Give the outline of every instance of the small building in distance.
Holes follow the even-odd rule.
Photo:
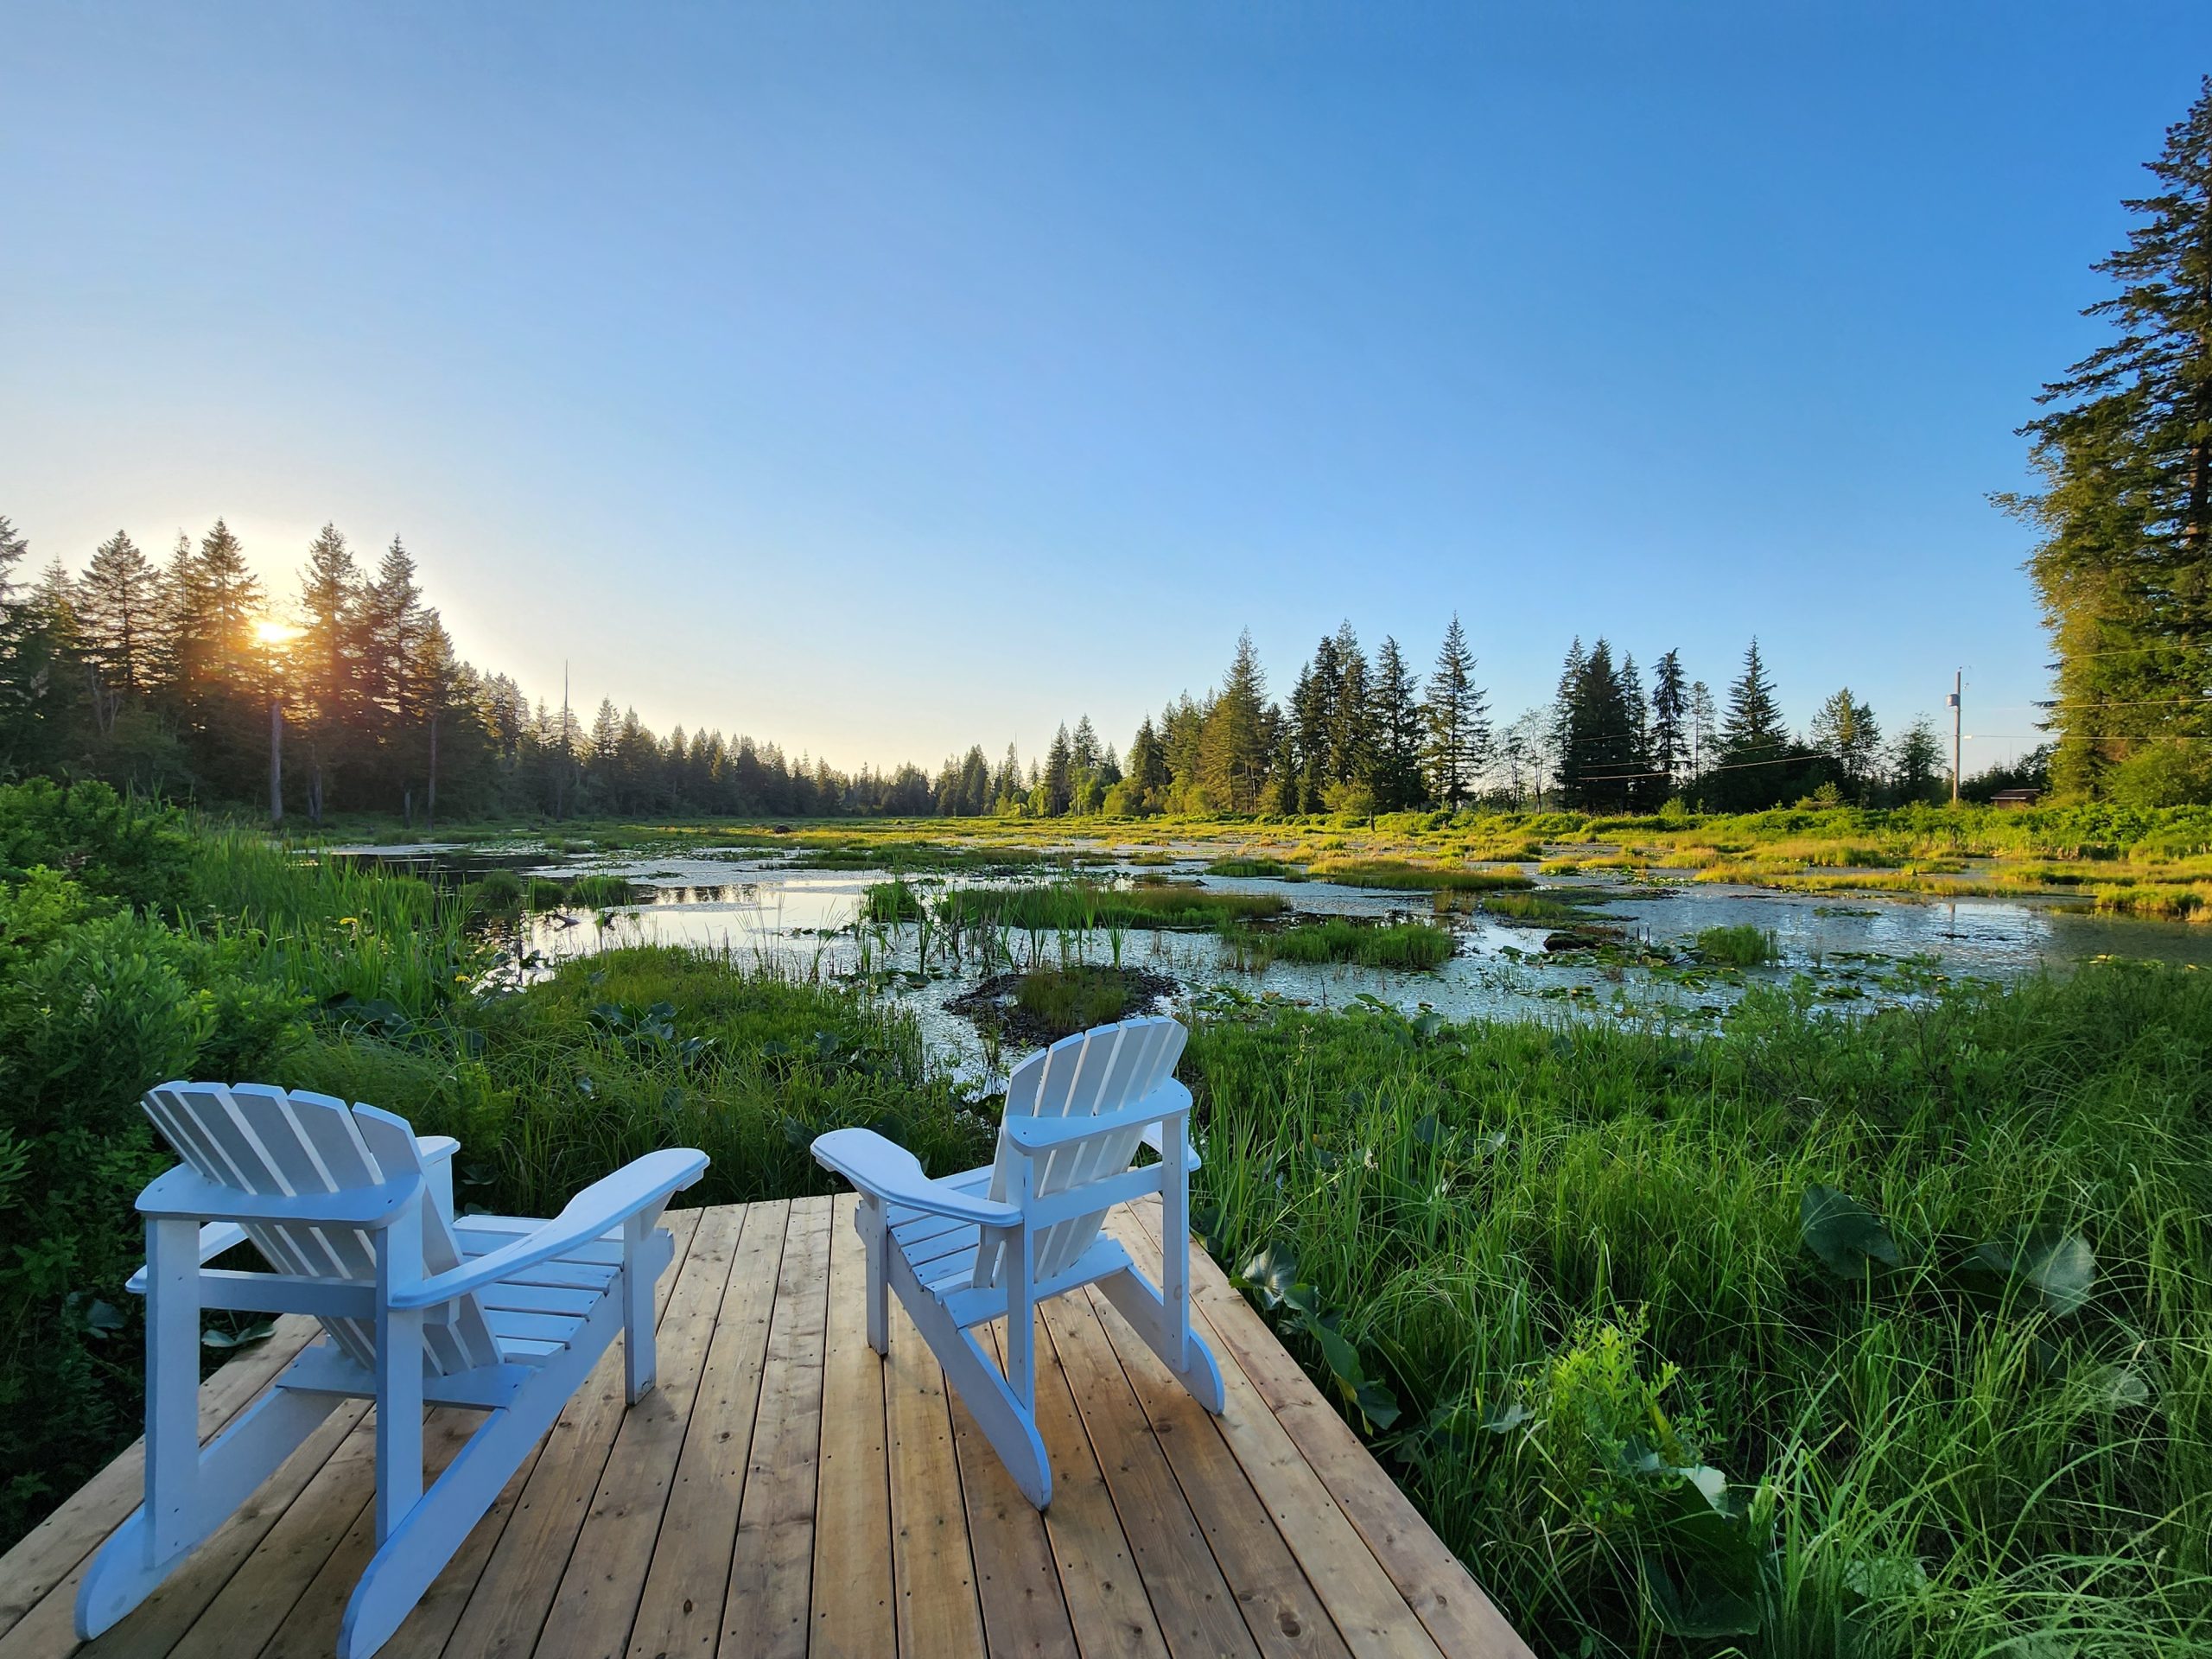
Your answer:
[[[1996,807],[2008,809],[2019,809],[2035,806],[2039,799],[2041,791],[2032,788],[2014,788],[1997,791],[1991,798],[1991,804]]]

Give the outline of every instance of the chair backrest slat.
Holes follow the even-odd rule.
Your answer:
[[[411,1130],[402,1121],[369,1108],[353,1109],[334,1097],[267,1085],[175,1083],[150,1090],[144,1102],[149,1116],[188,1166],[204,1178],[264,1198],[296,1197],[379,1185],[391,1173],[421,1173],[422,1165]],[[288,1274],[359,1282],[376,1277],[375,1240],[361,1228],[270,1221],[247,1225],[245,1232],[273,1268]],[[433,1371],[448,1374],[497,1361],[499,1350],[474,1298],[465,1298],[425,1321],[425,1363]],[[438,1272],[460,1264],[450,1217],[429,1201],[422,1207],[425,1271]],[[375,1333],[370,1321],[324,1316],[321,1322],[339,1348],[361,1364],[375,1363]]]
[[[1187,1039],[1184,1028],[1172,1018],[1147,1017],[1097,1028],[1062,1039],[1022,1064],[1009,1080],[1006,1116],[1077,1118],[1113,1113],[1142,1100],[1169,1077]],[[1120,1173],[1128,1167],[1142,1136],[1135,1127],[1075,1141],[1033,1160],[1033,1194],[1039,1197],[1063,1193]],[[1041,1281],[1067,1268],[1096,1240],[1108,1205],[1043,1228],[1033,1243],[1035,1273]],[[1001,1136],[989,1190],[994,1199],[1009,1200],[1014,1190],[1015,1160],[1024,1155]],[[1006,1247],[986,1240],[978,1251],[973,1282],[981,1288],[1002,1281]]]

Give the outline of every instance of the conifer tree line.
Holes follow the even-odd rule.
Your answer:
[[[432,828],[440,817],[663,812],[752,816],[1227,813],[1355,815],[1473,805],[1651,811],[1677,796],[1699,806],[1743,810],[1809,796],[1869,802],[1936,797],[1947,786],[1941,745],[1924,719],[1885,746],[1872,711],[1847,690],[1831,696],[1803,735],[1789,733],[1756,641],[1721,707],[1669,650],[1649,677],[1604,639],[1570,646],[1554,701],[1502,726],[1493,719],[1472,646],[1455,614],[1424,672],[1393,637],[1368,652],[1349,620],[1319,640],[1284,700],[1275,698],[1248,632],[1217,687],[1144,718],[1122,758],[1084,715],[1026,764],[1012,744],[995,763],[979,744],[930,774],[914,765],[848,773],[750,738],[679,728],[662,737],[607,699],[588,720],[462,660],[397,538],[370,564],[329,524],[306,548],[296,599],[279,607],[251,570],[238,539],[222,520],[156,562],[119,531],[74,575],[57,559],[26,584],[24,539],[0,518],[0,774],[99,777],[150,793],[246,805],[270,803],[272,748],[282,809],[318,823],[326,811],[375,811]]]
[[[1349,621],[1319,641],[1284,701],[1269,700],[1265,673],[1247,632],[1218,687],[1196,701],[1186,693],[1141,722],[1129,746],[1124,775],[1099,791],[1099,810],[1120,816],[1147,812],[1371,815],[1414,810],[1553,808],[1603,813],[1656,812],[1673,798],[1702,810],[1746,811],[1804,798],[1872,804],[1939,800],[1949,791],[1948,758],[1931,722],[1921,715],[1886,743],[1872,708],[1845,687],[1827,697],[1802,734],[1785,725],[1774,683],[1755,639],[1719,704],[1705,682],[1688,680],[1676,650],[1657,658],[1648,688],[1636,660],[1603,639],[1569,646],[1554,699],[1501,726],[1493,720],[1465,632],[1454,614],[1426,675],[1414,671],[1400,642],[1387,636],[1370,658]]]
[[[848,774],[776,747],[702,730],[658,736],[607,699],[589,717],[528,697],[510,676],[481,672],[461,658],[436,608],[426,603],[413,559],[398,538],[371,562],[327,524],[306,549],[296,598],[288,606],[264,590],[237,536],[220,519],[196,542],[181,532],[165,559],[151,557],[120,530],[74,575],[58,557],[26,581],[29,545],[7,518],[0,518],[0,776],[94,777],[167,798],[257,806],[270,802],[272,727],[278,735],[283,810],[318,821],[326,810],[391,812],[426,829],[441,818],[501,813],[554,815],[688,810],[704,814],[804,816],[931,811],[938,791],[918,767]]]
[[[2148,164],[2153,191],[2122,204],[2137,220],[2124,246],[2095,266],[2118,290],[2086,310],[2111,325],[2114,336],[2042,390],[2043,414],[2023,428],[2044,483],[2040,492],[1997,498],[2036,526],[2044,538],[2027,564],[2056,649],[2056,696],[2047,725],[2056,735],[2051,780],[2060,793],[2152,805],[2212,800],[2212,75],[2183,119],[2169,129],[2162,155]]]

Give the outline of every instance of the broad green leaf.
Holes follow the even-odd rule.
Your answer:
[[[1297,1281],[1297,1263],[1294,1253],[1280,1242],[1268,1244],[1247,1260],[1239,1272],[1239,1277],[1259,1293],[1264,1305],[1271,1308],[1280,1306]]]
[[[1801,1241],[1837,1279],[1858,1282],[1868,1278],[1871,1262],[1895,1268],[1901,1258],[1897,1247],[1880,1219],[1865,1205],[1838,1189],[1815,1184],[1808,1185],[1801,1201]]]

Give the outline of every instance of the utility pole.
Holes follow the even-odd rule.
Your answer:
[[[1961,718],[1962,670],[1955,670],[1955,687],[1948,700],[1954,718],[1954,761],[1951,783],[1951,804],[1955,807],[1960,804],[1960,788],[1961,753]]]

